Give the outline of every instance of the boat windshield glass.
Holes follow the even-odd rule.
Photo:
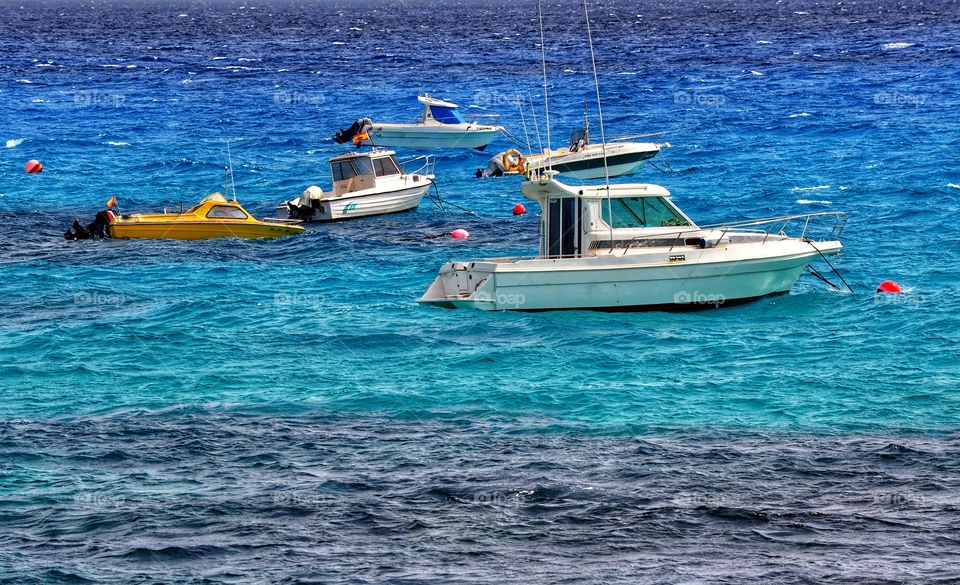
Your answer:
[[[635,197],[631,198],[615,198],[610,200],[609,209],[606,201],[601,202],[601,216],[603,221],[614,228],[638,228],[672,226],[685,226],[690,224],[662,197]]]
[[[216,205],[209,210],[206,215],[207,218],[222,219],[246,219],[247,215],[244,211],[236,207],[223,205]]]
[[[357,174],[354,169],[349,160],[344,161],[337,161],[331,162],[331,169],[334,181],[339,181],[353,178]]]
[[[401,171],[396,161],[392,155],[390,157],[374,159],[373,163],[377,178],[378,177],[401,174]]]
[[[366,157],[362,157],[353,159],[353,163],[358,175],[374,175],[374,170],[373,165],[370,159]]]

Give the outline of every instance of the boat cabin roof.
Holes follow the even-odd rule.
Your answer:
[[[345,160],[349,160],[359,158],[368,158],[373,159],[390,157],[395,155],[395,151],[389,150],[372,150],[370,151],[363,151],[351,152],[335,156],[330,159],[331,163]]]
[[[606,185],[576,186],[567,185],[554,180],[538,181],[534,179],[523,184],[520,189],[526,197],[536,200],[541,200],[549,198],[566,198],[577,197],[589,199],[622,198],[654,197],[669,198],[671,193],[663,186],[645,183],[616,184]]]

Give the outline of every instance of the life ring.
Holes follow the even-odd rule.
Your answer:
[[[525,159],[519,151],[515,149],[511,149],[503,153],[501,162],[505,173],[522,173],[524,169]],[[510,162],[512,158],[514,162]]]

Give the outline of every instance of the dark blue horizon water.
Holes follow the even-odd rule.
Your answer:
[[[327,158],[345,150],[329,138],[362,114],[385,120],[413,119],[418,89],[453,100],[469,113],[497,113],[514,134],[523,136],[518,95],[543,116],[537,21],[533,2],[230,2],[20,2],[0,4],[0,493],[0,581],[15,583],[853,583],[957,583],[960,494],[960,276],[960,5],[955,2],[624,2],[590,3],[607,136],[661,133],[672,173],[648,168],[632,180],[660,183],[700,223],[815,211],[848,212],[840,267],[855,293],[839,293],[805,274],[789,295],[700,313],[489,313],[422,308],[414,303],[445,260],[533,253],[538,217],[513,218],[511,209],[521,198],[516,180],[473,179],[473,171],[511,143],[500,139],[485,152],[436,152],[442,197],[476,212],[441,211],[426,201],[415,213],[310,227],[304,236],[272,241],[63,241],[62,233],[76,216],[87,220],[115,194],[125,211],[170,209],[221,188],[228,140],[241,203],[260,216],[312,184],[329,185]],[[545,2],[545,33],[554,147],[597,105],[579,2]],[[872,291],[886,278],[902,283],[906,295],[878,297]],[[472,232],[467,241],[431,237],[459,227]],[[40,176],[22,172],[29,158],[45,163]]]

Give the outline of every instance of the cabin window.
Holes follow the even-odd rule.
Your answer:
[[[369,158],[364,157],[362,158],[357,158],[353,159],[353,163],[358,175],[374,175],[374,168],[372,163]]]
[[[336,162],[331,162],[331,168],[334,181],[340,181],[353,178],[357,174],[349,161],[340,161]]]
[[[663,197],[635,197],[633,198],[619,198],[611,199],[608,206],[607,200],[601,201],[601,214],[603,221],[614,228],[641,228],[671,226],[684,226],[689,225],[669,203]]]
[[[402,173],[393,157],[392,157],[374,159],[373,163],[376,174],[379,177],[400,174]]]
[[[247,215],[244,211],[236,207],[222,205],[218,205],[211,208],[206,215],[207,218],[222,219],[246,219]]]

